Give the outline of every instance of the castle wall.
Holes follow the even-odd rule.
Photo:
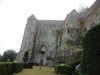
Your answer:
[[[56,38],[56,37],[55,33],[56,35],[56,30],[60,28],[63,22],[64,21],[55,21],[57,20],[53,21],[49,21],[51,20],[45,21],[41,20],[43,21],[39,21],[38,24],[39,26],[40,24],[39,28],[40,26],[39,30],[40,28],[39,37],[39,42],[41,45],[43,41],[44,43],[47,47],[47,54],[49,57],[50,55],[51,57],[50,52],[53,53],[55,52],[54,49],[55,51],[55,47],[56,43],[55,45],[56,40],[55,42]],[[55,55],[53,54],[52,54],[53,56]],[[52,51],[53,51],[54,52],[52,52]]]
[[[99,17],[100,13],[100,1],[98,2],[96,2],[92,5],[94,6],[89,7],[91,8],[84,14],[89,14],[87,15],[86,16],[84,20],[83,31],[83,33],[86,32],[93,27],[93,25],[100,23]]]
[[[20,51],[19,52],[16,58],[17,61],[22,61],[23,59],[23,57],[26,51],[29,51],[29,58],[32,52],[33,45],[33,41],[36,29],[35,27],[37,23],[37,22],[36,18],[32,15],[28,18],[27,22],[24,33],[22,42]]]
[[[65,19],[66,20],[38,20],[32,15],[29,17],[26,25],[25,30],[23,37],[21,48],[17,56],[16,60],[18,61],[22,61],[23,59],[23,57],[26,51],[30,52],[29,53],[29,60],[32,57],[34,57],[34,62],[39,63],[41,62],[41,59],[42,59],[43,62],[43,66],[44,65],[50,60],[47,60],[48,57],[52,57],[52,59],[55,55],[57,51],[56,50],[57,46],[59,46],[58,48],[59,52],[63,52],[63,53],[59,53],[62,55],[66,53],[64,53],[66,51],[63,51],[69,49],[67,48],[67,44],[66,43],[68,39],[70,39],[74,41],[75,42],[79,39],[77,38],[78,34],[80,28],[78,27],[82,26],[83,30],[83,34],[84,33],[92,27],[93,27],[93,25],[100,23],[100,0],[96,0],[96,2],[88,9],[83,13],[85,14],[80,14],[75,10],[71,11],[67,16]],[[43,46],[47,47],[46,48],[45,54],[41,56],[41,47]],[[61,38],[57,33],[57,31],[62,31],[62,33]],[[60,43],[61,40],[61,45]],[[34,49],[34,53],[33,51]],[[42,57],[44,58],[42,58],[41,57]]]
[[[46,46],[46,51],[44,57],[44,59],[43,59],[46,65],[47,58],[46,60],[46,58],[50,57],[54,57],[56,44],[56,30],[60,28],[63,22],[64,21],[50,20],[38,20],[38,30],[39,28],[38,32],[37,36],[38,34],[37,41],[37,45],[36,43],[37,47],[37,51],[38,49],[37,56],[35,58],[37,63],[40,62],[41,57],[39,56],[41,56],[40,49],[41,46],[44,45]]]

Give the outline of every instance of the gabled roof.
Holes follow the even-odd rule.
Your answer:
[[[83,17],[83,19],[85,19],[97,8],[100,4],[100,0],[96,0],[93,5],[89,8]]]
[[[65,20],[73,15],[78,15],[79,14],[74,8],[69,14],[68,13],[65,19]]]

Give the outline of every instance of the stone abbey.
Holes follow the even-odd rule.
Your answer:
[[[94,4],[89,8],[86,8],[83,12],[79,13],[74,9],[66,16],[65,20],[39,20],[33,15],[32,15],[28,18],[22,42],[21,48],[16,58],[16,60],[20,62],[23,61],[23,58],[26,51],[28,51],[28,61],[33,61],[35,63],[40,63],[42,59],[43,66],[49,63],[52,63],[52,58],[54,58],[57,54],[57,53],[61,55],[62,57],[65,53],[66,57],[72,55],[71,52],[73,50],[68,51],[69,49],[66,43],[67,40],[69,39],[76,43],[78,42],[78,33],[80,32],[84,34],[90,29],[96,25],[100,23],[100,0],[96,0]],[[64,51],[66,50],[67,52]]]

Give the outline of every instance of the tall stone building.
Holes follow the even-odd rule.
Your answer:
[[[100,0],[96,0],[94,4],[89,8],[85,9],[83,12],[79,13],[75,10],[75,9],[70,12],[66,17],[65,20],[37,20],[35,16],[33,15],[32,15],[28,18],[22,42],[21,48],[17,56],[16,60],[18,61],[22,61],[24,56],[25,52],[28,51],[28,60],[30,61],[34,61],[32,62],[38,63],[42,62],[43,65],[45,65],[49,63],[50,62],[52,62],[52,58],[58,53],[56,52],[63,52],[63,51],[68,49],[66,43],[67,40],[69,39],[76,43],[77,41],[78,43],[78,37],[77,37],[79,32],[83,33],[84,34],[95,25],[98,25],[96,24],[100,23]],[[63,55],[63,53],[59,53],[62,55]],[[67,52],[66,54],[68,54]],[[70,54],[71,56],[71,53]]]

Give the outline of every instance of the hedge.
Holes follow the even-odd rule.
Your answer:
[[[59,74],[65,74],[72,75],[73,73],[73,71],[72,66],[68,65],[60,64],[61,65],[56,65],[54,66],[55,70],[56,73]]]
[[[18,73],[19,72],[23,69],[24,65],[23,63],[18,63],[6,62],[1,62],[0,65],[0,75],[10,75],[14,73]]]
[[[83,51],[84,53],[83,52],[82,63],[81,67],[82,69],[82,73],[89,75],[100,75],[100,24],[96,26],[88,31],[83,41]]]
[[[20,63],[6,62],[0,62],[0,75],[12,75],[14,73],[18,73],[19,72],[24,68],[32,68],[33,64],[34,63]]]
[[[24,63],[12,63],[12,68],[11,73],[17,73],[21,71],[24,67]]]
[[[0,63],[0,75],[10,75],[11,67],[12,69],[11,63],[9,63],[9,65],[6,63]]]

